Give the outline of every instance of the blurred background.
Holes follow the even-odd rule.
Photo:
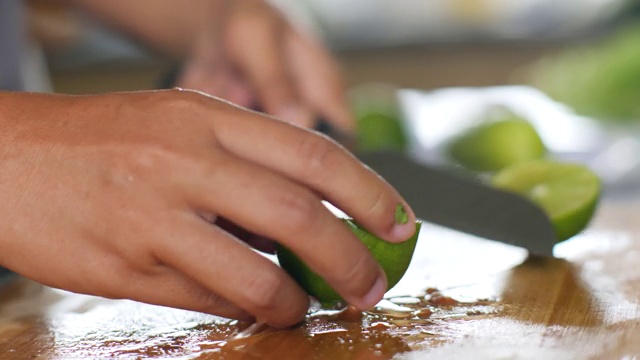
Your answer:
[[[409,152],[425,162],[459,165],[481,173],[500,169],[475,169],[450,150],[451,140],[480,123],[514,117],[531,123],[552,157],[586,163],[604,179],[607,193],[623,198],[640,188],[640,1],[627,0],[272,0],[295,22],[320,36],[335,53],[343,69],[348,87],[352,89],[361,135],[361,145],[372,149],[389,147]],[[33,35],[30,89],[68,93],[92,93],[156,88],[175,65],[155,56],[89,18],[56,2],[33,0],[29,2],[31,31]]]
[[[324,38],[340,59],[349,85],[373,81],[389,82],[399,86],[425,89],[449,86],[482,86],[514,83],[513,72],[543,56],[576,43],[593,41],[608,34],[621,22],[633,20],[637,8],[634,1],[616,0],[400,0],[273,0],[299,22]],[[70,11],[57,2],[31,0],[31,25],[39,46],[43,49],[56,92],[93,92],[154,87],[158,77],[169,65],[79,13]]]

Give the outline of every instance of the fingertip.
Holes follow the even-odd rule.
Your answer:
[[[256,321],[255,317],[252,315],[243,310],[239,309],[238,309],[234,312],[224,313],[222,314],[214,312],[207,312],[209,313],[216,316],[222,316],[226,318],[237,320],[243,322],[251,323]]]
[[[369,291],[362,297],[361,301],[357,304],[351,304],[362,310],[368,310],[372,308],[382,300],[387,290],[387,282],[386,277],[383,271],[380,272],[373,285]]]
[[[390,240],[394,242],[403,242],[407,240],[412,237],[415,233],[416,229],[415,224],[416,219],[414,214],[410,207],[405,204],[401,202],[396,205],[393,216],[394,218],[394,224],[391,230]]]
[[[416,229],[414,222],[405,224],[397,225],[392,229],[391,237],[392,241],[397,243],[406,241],[412,237],[415,233]]]
[[[264,319],[263,322],[268,324],[273,327],[282,329],[291,327],[301,323],[305,319],[310,303],[309,297],[305,294],[303,303],[297,304],[301,306],[294,306],[288,309],[290,311],[287,314],[275,315],[275,319]]]

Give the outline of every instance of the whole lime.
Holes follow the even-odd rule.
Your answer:
[[[466,168],[477,171],[497,171],[506,167],[520,163],[541,158],[545,155],[546,150],[541,138],[535,129],[528,121],[515,117],[507,119],[486,122],[465,132],[460,136],[451,141],[448,147],[448,153],[453,159]]]
[[[407,149],[409,142],[402,109],[398,96],[398,89],[391,84],[377,83],[365,83],[350,89],[349,98],[356,121],[356,135],[358,151],[372,151],[389,150],[403,152]]]
[[[408,145],[408,141],[401,120],[396,116],[379,112],[370,112],[357,117],[357,132],[358,150],[363,151],[391,150],[400,151],[405,151]]]

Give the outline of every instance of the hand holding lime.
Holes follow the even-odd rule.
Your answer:
[[[391,243],[383,240],[365,230],[352,220],[348,219],[342,219],[349,228],[366,246],[385,272],[389,290],[401,279],[409,265],[416,245],[422,222],[416,222],[416,232],[410,239],[401,243]],[[331,287],[326,281],[314,272],[292,252],[279,244],[277,250],[277,256],[282,268],[289,273],[306,292],[313,296],[325,306],[334,305],[344,300]]]

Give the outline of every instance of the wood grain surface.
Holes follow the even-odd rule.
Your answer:
[[[423,229],[415,258],[406,277],[390,293],[378,309],[364,314],[351,312],[310,314],[304,324],[289,330],[277,330],[199,314],[124,301],[108,300],[57,291],[20,279],[0,288],[0,359],[290,359],[634,359],[640,357],[640,237],[640,202],[604,203],[592,226],[583,234],[555,247],[555,259],[529,259],[523,250],[428,225]]]

